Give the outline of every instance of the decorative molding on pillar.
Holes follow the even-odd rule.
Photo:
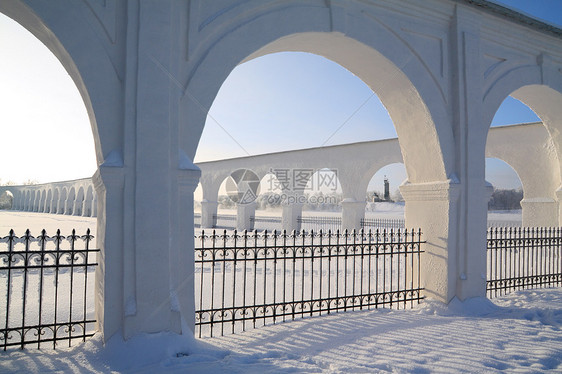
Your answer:
[[[530,204],[553,203],[557,203],[557,201],[551,198],[545,197],[537,197],[535,198],[525,198],[520,201],[522,205],[526,204]],[[562,196],[562,194],[561,196],[557,190],[557,195],[559,201]]]
[[[177,177],[177,181],[180,186],[189,188],[191,192],[195,191],[198,185],[201,174],[200,170],[178,170]]]
[[[353,198],[346,198],[341,201],[342,206],[358,206],[363,205],[361,206],[366,206],[366,202],[365,200],[361,201],[359,201]]]
[[[122,167],[104,166],[105,164],[99,167],[92,177],[92,183],[97,194],[99,194],[106,190],[105,186],[108,185],[117,186],[115,187],[123,186],[124,182],[124,170]]]
[[[560,186],[555,192],[556,196],[558,201],[561,202],[562,200],[562,186]]]
[[[193,163],[189,157],[181,150],[179,152],[179,163],[177,173],[177,181],[180,186],[188,188],[190,192],[194,192],[198,184],[201,177],[201,169]]]
[[[399,187],[401,193],[406,202],[413,201],[432,201],[455,200],[459,198],[461,190],[461,185],[451,180],[446,180],[448,181],[421,183],[417,183],[413,184],[409,183],[404,184]]]

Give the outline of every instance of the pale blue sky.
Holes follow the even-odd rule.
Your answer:
[[[364,83],[340,66],[319,56],[300,53],[281,53],[262,57],[239,66],[231,74],[221,89],[210,111],[212,115],[240,145],[236,144],[214,121],[208,118],[195,161],[226,158],[262,153],[395,137],[396,133],[388,114],[378,99]],[[0,14],[0,47],[3,52],[0,61],[0,122],[3,126],[3,137],[13,140],[0,147],[0,181],[22,182],[31,178],[42,182],[89,177],[95,170],[94,148],[88,119],[76,87],[55,57],[36,39],[19,25]],[[562,0],[506,0],[501,1],[562,27]],[[498,125],[535,121],[534,113],[513,99],[507,99],[493,122]],[[486,176],[492,183],[508,187],[519,182],[512,171],[510,176],[505,169],[492,164],[490,168],[498,175],[497,182]],[[405,174],[396,167],[381,171],[390,176],[393,187],[405,179]],[[378,179],[377,185],[382,185],[382,173]]]

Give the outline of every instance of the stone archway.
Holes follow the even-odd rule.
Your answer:
[[[351,70],[377,93],[395,124],[410,182],[402,187],[408,226],[422,227],[427,243],[423,259],[425,295],[448,303],[455,295],[464,298],[484,295],[485,258],[481,255],[484,239],[472,238],[485,230],[485,209],[481,202],[484,191],[484,149],[488,125],[487,118],[508,94],[524,86],[542,84],[560,91],[560,63],[544,53],[562,54],[562,45],[557,37],[533,23],[524,25],[516,15],[464,2],[449,0],[437,2],[346,2],[342,1],[246,2],[164,1],[120,2],[40,2],[9,0],[0,2],[0,11],[21,23],[51,49],[75,81],[90,114],[99,169],[93,179],[99,208],[98,241],[101,251],[97,277],[97,320],[105,340],[121,331],[125,338],[143,332],[186,332],[194,326],[193,279],[193,194],[201,174],[193,161],[208,110],[222,83],[235,66],[246,60],[285,49],[320,54]],[[528,48],[523,60],[532,70],[529,76],[498,52],[505,51],[517,53]],[[508,89],[499,80],[512,78],[518,84]],[[501,98],[494,107],[495,95]]]
[[[235,66],[243,62],[270,53],[285,51],[298,51],[318,54],[343,66],[359,77],[377,94],[389,113],[396,127],[403,159],[408,171],[409,184],[403,194],[406,200],[406,219],[410,227],[422,227],[428,241],[428,252],[435,254],[425,256],[431,269],[427,271],[426,289],[436,290],[429,293],[442,301],[448,301],[456,294],[456,288],[450,286],[450,272],[456,272],[457,252],[447,250],[457,245],[454,216],[447,214],[458,197],[458,180],[455,176],[456,155],[450,116],[441,85],[437,83],[427,65],[439,61],[420,61],[410,46],[382,24],[371,19],[361,19],[344,33],[326,27],[330,20],[317,14],[318,9],[295,6],[269,12],[223,35],[210,46],[190,77],[182,98],[180,117],[182,123],[189,124],[190,133],[180,127],[179,147],[192,159],[206,118],[206,108],[209,108],[222,83]],[[360,201],[346,201],[349,211],[364,210],[365,202],[363,196]],[[477,278],[469,294],[482,294],[484,290],[482,279]],[[428,215],[438,204],[441,215]],[[352,214],[347,221],[358,221],[359,214]],[[268,33],[259,32],[267,25]],[[420,200],[420,191],[424,197]]]

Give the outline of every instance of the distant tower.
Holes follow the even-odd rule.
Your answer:
[[[390,201],[389,184],[389,182],[386,176],[384,178],[384,200],[386,201]]]

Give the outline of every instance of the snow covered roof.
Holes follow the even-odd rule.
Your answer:
[[[562,29],[549,23],[548,22],[527,14],[523,12],[517,11],[489,0],[453,0],[459,3],[467,3],[475,7],[477,7],[487,12],[506,19],[512,20],[539,31],[559,37],[562,37]]]

